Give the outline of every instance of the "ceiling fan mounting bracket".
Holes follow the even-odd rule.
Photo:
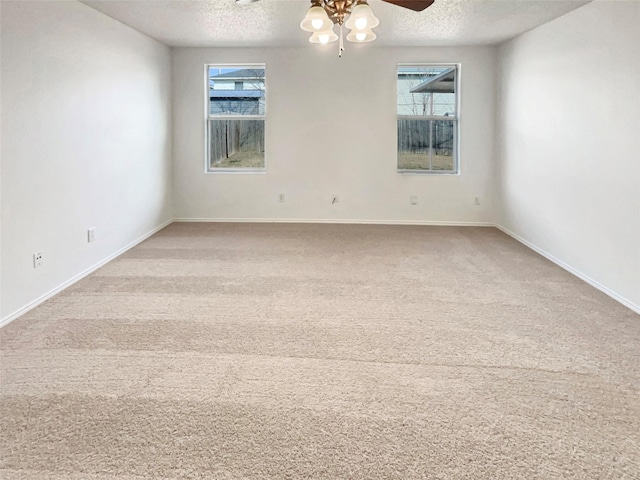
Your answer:
[[[329,17],[333,22],[335,24],[342,25],[349,14],[352,8],[357,2],[357,0],[319,0],[318,3],[326,10]]]

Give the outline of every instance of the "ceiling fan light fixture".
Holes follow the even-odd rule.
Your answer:
[[[324,44],[330,43],[338,40],[338,35],[331,29],[322,31],[314,32],[309,39],[309,42],[313,43]]]
[[[357,5],[353,9],[349,17],[345,23],[346,27],[352,30],[363,30],[377,27],[380,23],[378,18],[374,14],[370,6],[368,5],[367,0],[359,0]]]
[[[363,43],[370,42],[378,38],[372,29],[378,26],[380,22],[373,12],[367,0],[310,0],[311,5],[305,17],[300,24],[301,29],[312,33],[309,42],[314,43],[328,43],[339,39],[339,45],[338,56],[341,57],[344,50],[344,27],[351,30],[346,39],[352,42]],[[384,2],[417,11],[421,11],[433,4],[435,0],[381,0]],[[338,25],[339,36],[333,32],[333,24]]]
[[[333,23],[329,17],[325,9],[318,5],[313,5],[308,11],[305,17],[300,24],[300,28],[305,31],[312,33],[329,29],[333,26]]]
[[[353,30],[347,35],[346,40],[356,43],[365,43],[373,41],[377,38],[376,34],[370,29],[366,29],[362,30]]]

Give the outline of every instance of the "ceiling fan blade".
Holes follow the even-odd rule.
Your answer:
[[[422,11],[433,4],[435,0],[381,0],[385,2],[413,10],[418,12]]]

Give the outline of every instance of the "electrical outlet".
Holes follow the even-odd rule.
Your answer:
[[[40,251],[33,254],[33,264],[34,268],[37,268],[43,265],[43,253],[44,252]]]
[[[474,205],[480,205],[480,199],[479,197],[475,197],[474,200]]]
[[[339,197],[337,195],[333,195],[332,197],[332,201],[331,204],[334,204],[339,203]]]
[[[413,205],[417,205],[418,203],[418,197],[415,195],[411,195],[410,198],[410,204]]]
[[[96,233],[95,228],[89,228],[87,232],[87,241],[90,243],[95,241],[95,235]]]
[[[282,193],[280,193],[279,196],[279,202],[284,202],[285,200],[285,195]]]

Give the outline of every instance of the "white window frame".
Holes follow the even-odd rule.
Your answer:
[[[267,89],[266,70],[266,63],[208,63],[204,65],[204,139],[205,143],[204,150],[204,174],[262,174],[266,173],[267,163],[266,138],[267,114],[267,103],[266,94]],[[210,168],[210,157],[209,120],[263,120],[265,128],[265,152],[264,167],[258,168]],[[209,71],[210,67],[218,68],[255,67],[264,69],[265,106],[263,115],[210,115]]]
[[[396,70],[396,165],[397,173],[405,175],[460,175],[461,171],[460,152],[460,105],[461,65],[457,63],[398,63]],[[398,83],[397,76],[400,67],[436,67],[455,68],[455,103],[454,116],[420,115],[401,115],[397,113],[398,100],[397,99]],[[453,121],[454,125],[453,154],[454,170],[439,170],[403,169],[399,168],[398,143],[397,133],[398,129],[397,125],[399,120],[421,120],[430,122],[436,120]],[[430,123],[430,133],[434,124]],[[432,157],[433,153],[430,149],[430,154]]]

